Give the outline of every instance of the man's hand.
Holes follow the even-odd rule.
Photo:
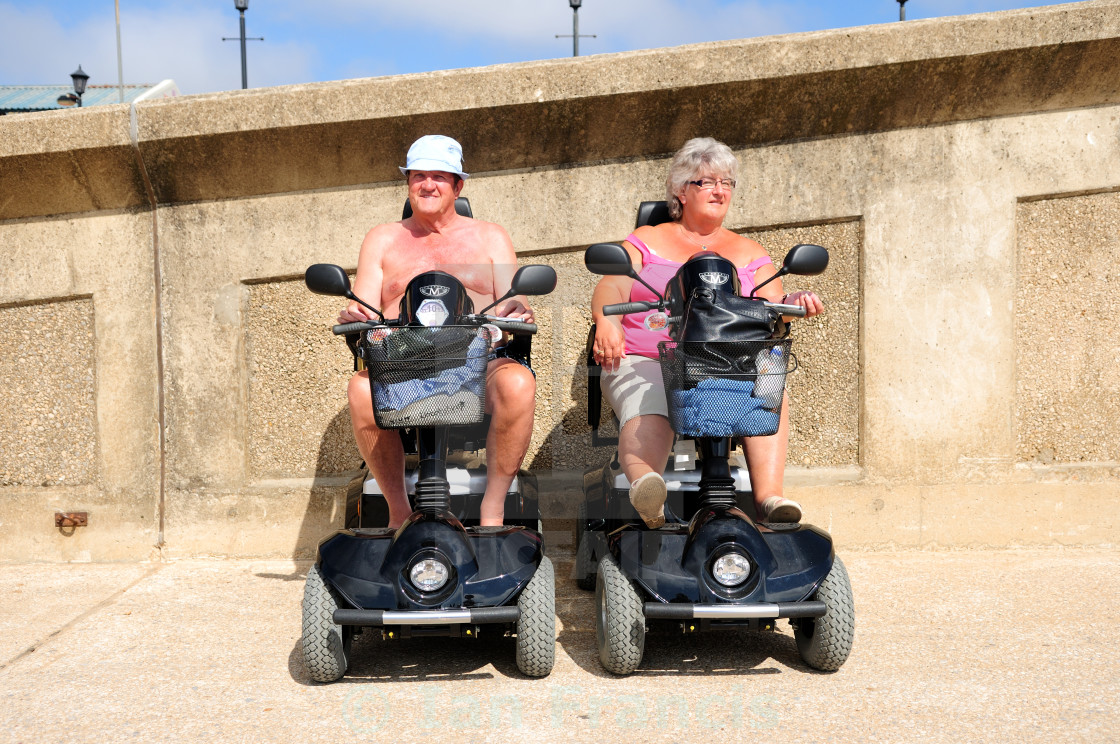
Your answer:
[[[356,302],[350,302],[347,307],[340,312],[338,319],[338,324],[376,320],[376,317],[368,309]]]
[[[507,302],[504,306],[499,308],[497,315],[500,317],[523,321],[529,323],[534,322],[534,315],[532,309],[528,307],[517,298],[513,298]]]

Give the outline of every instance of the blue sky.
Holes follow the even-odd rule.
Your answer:
[[[263,36],[265,41],[248,41],[249,87],[259,87],[378,76],[571,56],[572,40],[554,36],[572,32],[572,11],[567,0],[426,0],[412,3],[399,0],[251,0],[247,16],[247,36]],[[896,0],[585,0],[579,13],[580,33],[597,35],[580,41],[582,55],[899,21]],[[239,35],[238,15],[232,0],[120,0],[124,82],[137,83],[174,79],[184,95],[241,88],[240,44],[220,37]],[[117,84],[114,0],[0,0],[0,84],[69,84],[69,75],[80,63],[93,84]],[[907,0],[907,20],[1031,7],[1046,4],[1041,0]]]

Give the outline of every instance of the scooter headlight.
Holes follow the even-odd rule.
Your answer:
[[[430,593],[441,589],[448,581],[450,574],[448,566],[442,561],[435,557],[428,556],[421,559],[412,565],[409,574],[412,584],[422,592]]]
[[[740,552],[728,552],[713,561],[711,570],[713,578],[720,584],[729,588],[737,586],[746,581],[751,572],[751,560]]]

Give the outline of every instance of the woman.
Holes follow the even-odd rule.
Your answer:
[[[657,300],[648,289],[628,277],[606,276],[597,284],[591,304],[597,329],[592,352],[603,369],[602,390],[620,420],[619,461],[631,484],[630,501],[649,528],[664,525],[665,484],[661,474],[672,447],[674,433],[670,425],[656,343],[669,339],[666,330],[651,330],[645,322],[652,312],[618,316],[603,316],[603,306],[620,302]],[[737,160],[728,146],[711,138],[696,138],[687,142],[673,157],[667,180],[667,199],[672,221],[638,228],[623,242],[640,277],[662,292],[681,264],[698,251],[712,251],[732,261],[737,267],[743,296],[777,272],[762,245],[722,227],[736,184]],[[759,519],[771,522],[799,522],[801,517],[801,505],[783,497],[783,477],[788,441],[788,406],[782,405],[779,429],[774,436],[746,438],[743,443]],[[823,312],[823,304],[814,293],[802,290],[785,296],[778,278],[756,293],[770,301],[801,305],[810,317]]]

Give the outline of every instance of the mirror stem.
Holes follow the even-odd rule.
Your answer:
[[[352,291],[348,290],[345,295],[349,299],[357,302],[368,309],[372,311],[377,315],[381,322],[385,322],[385,317],[380,311],[354,295]]]
[[[644,280],[635,272],[631,269],[629,276],[636,281],[643,285],[659,298],[659,309],[663,309],[664,296]]]
[[[478,315],[482,315],[486,313],[486,311],[507,300],[517,295],[512,288],[507,293],[476,313]]]
[[[789,273],[787,268],[783,266],[773,276],[754,287],[748,297],[753,298],[756,292],[768,283],[774,280],[784,276]]]

